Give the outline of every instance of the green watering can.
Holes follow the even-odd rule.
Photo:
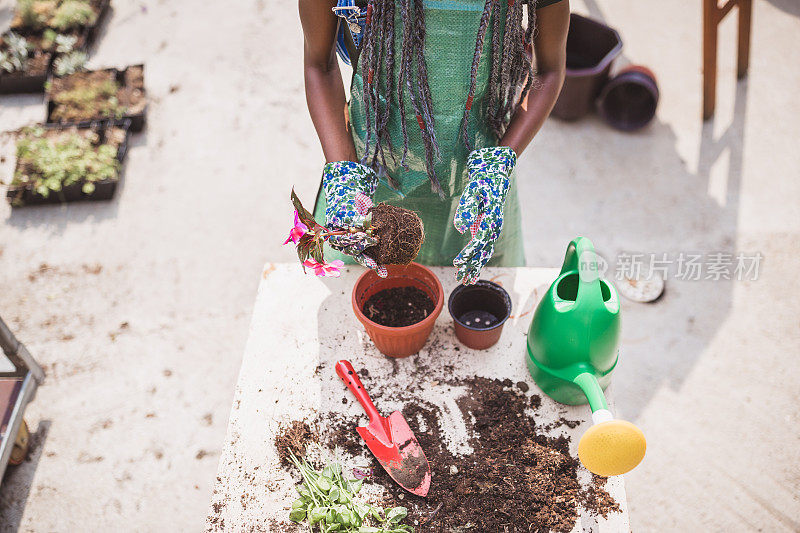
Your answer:
[[[561,271],[537,307],[529,330],[527,344],[527,364],[533,379],[543,392],[558,402],[571,405],[590,404],[594,424],[581,438],[578,450],[581,461],[590,471],[603,476],[622,474],[634,468],[644,457],[646,445],[643,433],[634,425],[628,422],[614,419],[602,392],[610,383],[612,373],[618,361],[618,347],[620,332],[620,301],[616,290],[610,282],[600,277],[599,262],[591,241],[584,237],[578,237],[569,244]]]

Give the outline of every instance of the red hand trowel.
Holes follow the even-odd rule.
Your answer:
[[[371,420],[366,427],[358,427],[357,430],[371,451],[390,476],[402,487],[412,493],[423,497],[427,495],[431,480],[430,466],[422,449],[401,412],[395,411],[387,418],[381,417],[349,361],[340,359],[335,366],[336,372],[355,396]]]

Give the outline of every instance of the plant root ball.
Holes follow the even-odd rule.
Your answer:
[[[417,214],[412,211],[383,203],[381,203],[371,208],[373,234],[378,240],[378,244],[366,249],[364,253],[375,260],[379,264],[408,264],[414,260],[419,252],[424,239],[424,229],[422,221]]]

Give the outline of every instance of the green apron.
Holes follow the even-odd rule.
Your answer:
[[[425,5],[426,29],[425,56],[433,105],[436,136],[443,157],[434,167],[445,194],[444,200],[432,191],[425,166],[422,136],[409,97],[405,97],[409,153],[406,160],[408,170],[400,166],[403,148],[400,113],[397,92],[393,91],[388,125],[394,158],[386,157],[387,171],[400,185],[399,190],[391,187],[385,178],[381,178],[374,199],[375,203],[383,202],[415,211],[424,222],[425,240],[416,261],[429,265],[449,265],[469,240],[469,233],[462,235],[453,227],[453,219],[461,194],[467,183],[466,163],[468,152],[459,134],[469,87],[469,79],[478,28],[484,5],[484,0],[426,0]],[[469,118],[468,133],[474,148],[497,146],[498,140],[486,122],[489,95],[487,90],[491,63],[492,23],[488,27],[480,62],[472,110]],[[520,210],[514,175],[505,203],[503,232],[495,245],[494,254],[488,264],[496,266],[525,266]],[[352,79],[349,109],[351,129],[357,153],[361,158],[365,150],[366,118],[363,101],[363,79],[357,70]],[[396,8],[396,61],[398,65],[402,39],[402,25],[400,10]],[[326,203],[321,187],[313,212],[316,220],[324,220]],[[326,246],[325,253],[326,260],[340,259],[352,265],[353,259]],[[506,1],[502,3],[501,22],[505,19]],[[396,78],[392,86],[397,87]]]

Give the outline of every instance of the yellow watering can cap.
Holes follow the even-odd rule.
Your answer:
[[[580,439],[578,447],[578,454],[581,462],[587,469],[596,474],[605,477],[624,474],[638,465],[644,457],[646,448],[646,441],[643,433],[638,427],[631,423],[623,420],[612,420],[596,424],[589,428]]]

